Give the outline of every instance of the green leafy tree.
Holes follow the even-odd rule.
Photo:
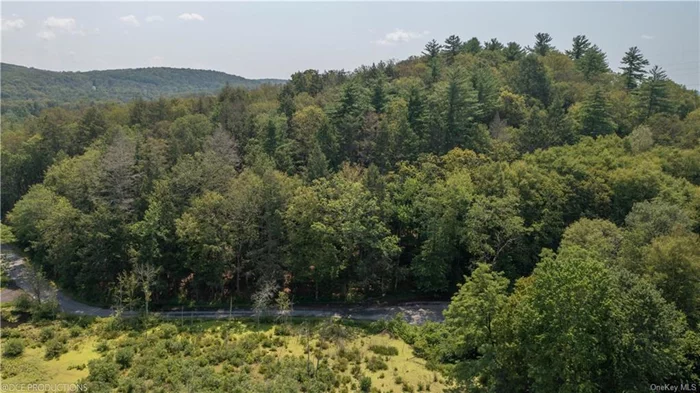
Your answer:
[[[688,318],[690,325],[694,326],[700,319],[700,240],[697,234],[681,232],[655,238],[643,251],[644,274],[653,282],[667,301],[676,305],[679,310],[684,312]]]
[[[508,305],[508,288],[509,282],[502,273],[494,272],[488,264],[479,264],[464,283],[460,285],[458,292],[452,297],[449,307],[444,313],[447,328],[457,347],[457,355],[464,360],[459,362],[453,372],[457,379],[471,390],[479,391],[483,387],[483,383],[492,381],[482,379],[486,374],[497,372],[498,366],[499,345],[501,340],[499,327],[504,321],[498,320],[506,315],[504,311]]]

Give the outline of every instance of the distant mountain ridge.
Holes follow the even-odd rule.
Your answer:
[[[62,105],[85,101],[128,101],[138,97],[145,99],[153,99],[165,96],[189,95],[215,92],[227,85],[254,88],[263,84],[279,84],[287,81],[280,79],[248,79],[218,71],[182,68],[159,67],[89,71],[50,71],[4,63],[0,63],[2,91],[2,111],[24,110],[37,106],[41,107]]]

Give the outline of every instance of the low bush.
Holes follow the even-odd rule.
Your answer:
[[[370,392],[372,384],[372,382],[371,378],[367,376],[363,376],[360,380],[360,389],[361,391],[366,393]]]
[[[380,370],[384,370],[389,369],[387,365],[381,358],[377,356],[372,356],[367,363],[367,368],[371,371],[375,372]]]
[[[24,349],[24,345],[21,339],[9,339],[2,344],[2,355],[5,357],[16,357],[22,354]]]
[[[42,328],[39,334],[39,342],[44,343],[51,339],[55,338],[55,331],[53,327],[46,327]]]
[[[130,367],[132,360],[134,356],[134,352],[132,348],[128,347],[120,348],[116,351],[115,356],[115,362],[119,365],[121,369],[125,369]]]
[[[35,302],[33,298],[29,294],[25,293],[21,293],[13,302],[14,307],[21,312],[30,312]]]
[[[399,352],[397,348],[393,346],[373,345],[369,347],[370,351],[371,351],[379,355],[388,356],[396,356],[400,353]]]
[[[46,342],[45,348],[45,352],[44,359],[49,360],[60,357],[63,353],[67,352],[65,345],[61,340],[53,339]]]

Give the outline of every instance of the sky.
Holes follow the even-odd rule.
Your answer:
[[[447,2],[198,2],[89,2],[6,2],[1,3],[2,31],[2,61],[42,69],[75,71],[160,66],[212,69],[251,78],[288,78],[294,72],[311,68],[320,70],[335,69],[352,70],[361,65],[391,59],[400,60],[420,53],[425,43],[434,38],[441,42],[449,35],[457,33],[464,41],[475,36],[483,42],[495,36],[502,42],[516,41],[522,45],[532,45],[536,32],[548,32],[553,38],[553,44],[560,50],[568,49],[574,36],[584,34],[607,54],[610,67],[616,70],[625,51],[632,46],[637,46],[651,63],[663,67],[672,79],[694,89],[700,89],[700,2]]]

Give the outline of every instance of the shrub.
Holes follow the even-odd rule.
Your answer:
[[[275,326],[274,330],[274,334],[277,336],[290,336],[294,334],[294,333],[290,325],[286,324],[282,324],[284,325],[279,325]]]
[[[164,323],[166,324],[162,324],[159,328],[159,337],[163,339],[167,339],[172,338],[178,334],[178,328],[174,324],[168,323]]]
[[[368,349],[373,352],[379,355],[388,356],[396,356],[400,353],[399,352],[397,348],[393,346],[373,345]]]
[[[361,391],[366,393],[370,392],[372,383],[371,378],[367,376],[363,376],[360,380],[360,389]]]
[[[367,363],[367,368],[371,371],[375,372],[380,370],[384,370],[388,369],[388,367],[386,363],[380,358],[376,356],[372,356]]]
[[[8,357],[17,357],[23,353],[24,346],[22,340],[18,339],[10,339],[3,343],[2,348],[2,352],[3,356]]]
[[[71,338],[74,338],[79,337],[82,332],[82,329],[78,326],[72,326],[69,330],[69,334]]]
[[[55,319],[60,309],[59,303],[55,301],[45,301],[41,303],[35,302],[31,310],[32,318],[33,321],[51,320]]]
[[[42,328],[39,334],[39,341],[43,343],[55,337],[55,330],[51,327],[46,327]]]
[[[339,358],[336,363],[335,363],[333,368],[337,371],[341,372],[345,372],[347,370],[349,362],[346,358]]]
[[[65,344],[57,339],[52,339],[46,343],[44,359],[49,360],[60,357],[64,353],[66,352]]]
[[[413,393],[414,391],[414,387],[410,384],[408,382],[404,382],[402,385],[402,391],[406,393]]]
[[[119,368],[117,364],[111,361],[104,359],[96,359],[88,362],[89,372],[88,380],[92,382],[100,382],[112,386],[116,383],[119,372]]]
[[[123,369],[130,367],[134,354],[133,348],[126,347],[128,348],[121,348],[116,351],[115,358],[116,363]]]
[[[110,349],[108,343],[105,341],[99,341],[96,346],[95,348],[97,352],[103,353],[109,350]]]
[[[29,312],[32,308],[35,301],[29,294],[25,293],[21,293],[13,302],[14,307],[19,311],[24,312]]]

